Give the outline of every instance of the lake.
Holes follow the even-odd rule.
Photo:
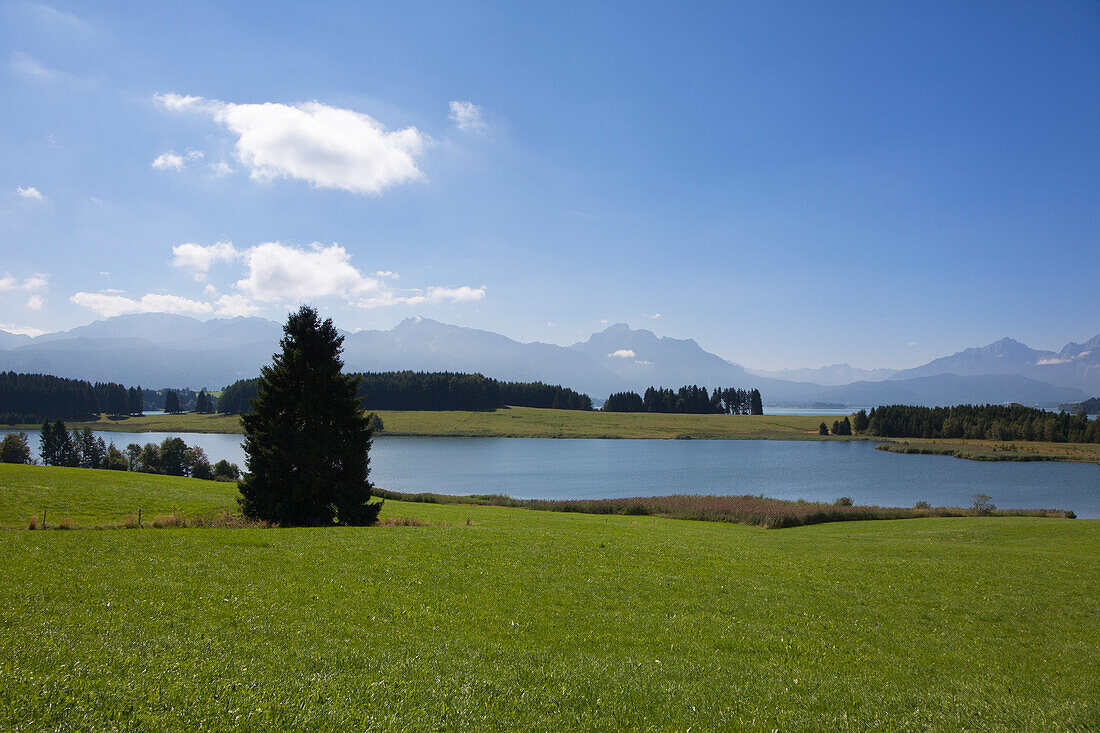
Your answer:
[[[860,503],[910,507],[920,500],[936,505],[969,506],[975,493],[989,494],[998,507],[1071,509],[1083,518],[1100,518],[1100,465],[1050,462],[974,462],[946,456],[904,455],[875,450],[872,442],[729,440],[594,440],[568,439],[379,437],[372,448],[372,481],[380,487],[405,492],[425,491],[446,494],[497,493],[519,498],[602,498],[676,494],[764,495],[768,497],[830,502],[845,495]],[[245,466],[240,434],[179,434],[188,444],[201,446],[212,462],[223,458]],[[168,433],[103,433],[96,433],[121,448],[130,443],[161,442]],[[38,456],[38,432],[30,432],[33,455]]]

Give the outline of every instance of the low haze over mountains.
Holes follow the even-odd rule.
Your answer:
[[[1011,401],[1049,406],[1100,394],[1100,335],[1082,344],[1071,343],[1058,352],[1035,350],[1008,338],[981,348],[968,349],[909,370],[859,370],[844,364],[775,372],[754,371],[705,351],[694,340],[670,338],[616,324],[568,347],[539,343],[521,343],[496,333],[444,324],[420,317],[407,319],[388,331],[345,333],[345,363],[353,371],[378,371],[403,369],[478,372],[501,379],[558,383],[586,392],[599,401],[614,391],[657,385],[676,387],[686,384],[759,387],[767,403],[872,405],[885,403],[944,404]],[[0,370],[47,373],[67,377],[158,387],[168,386],[218,389],[240,378],[255,377],[274,352],[281,334],[280,324],[258,318],[200,320],[167,314],[141,314],[111,318],[67,331],[32,338],[0,331]]]

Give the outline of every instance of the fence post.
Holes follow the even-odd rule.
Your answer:
[[[141,528],[142,524],[142,512],[141,508],[139,508],[138,519],[138,528]]]

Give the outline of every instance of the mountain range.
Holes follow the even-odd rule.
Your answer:
[[[617,323],[572,346],[519,342],[499,334],[414,316],[387,330],[345,331],[345,365],[352,371],[416,370],[478,372],[498,379],[562,384],[588,393],[598,402],[614,391],[643,389],[650,385],[677,387],[685,384],[758,387],[769,404],[811,405],[816,404],[869,405],[895,402],[932,405],[1015,401],[1030,405],[1052,406],[1100,394],[1100,335],[1082,344],[1070,343],[1058,352],[1036,350],[1011,339],[962,351],[909,370],[860,370],[843,363],[817,369],[754,371],[702,349],[694,340],[660,337],[649,331]],[[219,388],[238,379],[255,377],[277,348],[282,332],[280,324],[260,318],[213,319],[206,321],[166,313],[117,316],[66,331],[31,337],[0,331],[0,370],[47,373],[65,377],[157,387]]]

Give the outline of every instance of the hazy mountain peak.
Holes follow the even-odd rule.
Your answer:
[[[746,369],[751,374],[771,378],[816,384],[827,386],[839,386],[861,381],[874,382],[886,380],[897,371],[892,369],[862,369],[854,367],[846,363],[838,363],[815,368],[786,369],[769,371],[768,370]]]
[[[585,391],[598,400],[615,390],[641,390],[650,385],[674,387],[692,383],[708,386],[760,387],[767,401],[807,402],[830,401],[860,405],[889,402],[948,403],[952,401],[1018,401],[1055,404],[1100,393],[1100,335],[1082,344],[1070,343],[1059,353],[1035,350],[1007,336],[984,347],[970,348],[918,367],[891,375],[888,370],[861,370],[842,363],[814,369],[751,372],[700,347],[696,340],[665,337],[618,322],[569,347],[538,343],[522,343],[494,332],[448,324],[424,317],[410,317],[386,331],[372,330],[346,334],[344,362],[350,370],[476,371],[502,379],[558,383]],[[281,324],[255,316],[206,320],[170,314],[131,314],[32,339],[0,331],[0,369],[158,387],[220,387],[237,379],[256,376],[275,350],[282,335]]]

